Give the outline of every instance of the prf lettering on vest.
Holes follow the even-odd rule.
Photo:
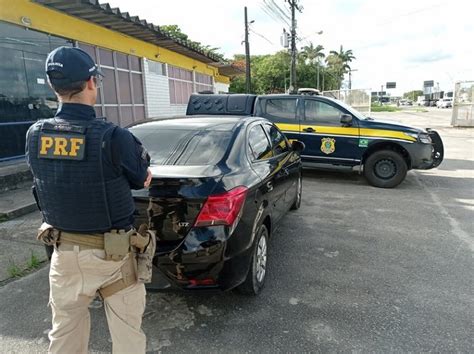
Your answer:
[[[71,135],[73,134],[68,135],[64,134],[60,135],[50,134],[41,134],[40,137],[39,152],[38,154],[40,158],[60,159],[68,159],[81,160],[84,158],[85,142],[85,136]]]

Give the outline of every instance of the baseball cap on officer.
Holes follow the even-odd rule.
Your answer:
[[[55,86],[61,87],[75,82],[86,81],[93,76],[104,76],[99,67],[95,63],[93,59],[84,51],[75,47],[64,47],[58,47],[49,54],[46,60],[45,67],[46,72],[51,83]]]

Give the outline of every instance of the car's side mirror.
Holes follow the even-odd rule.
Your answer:
[[[295,141],[292,141],[292,150],[297,152],[300,153],[305,150],[305,144],[302,142],[297,140],[293,140]]]
[[[351,114],[342,114],[340,120],[341,124],[345,125],[346,126],[350,126],[352,123],[353,118]]]

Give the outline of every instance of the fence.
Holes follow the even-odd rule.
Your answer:
[[[474,81],[463,81],[455,83],[455,88],[453,102],[452,119],[451,126],[464,127],[474,127],[474,119],[473,115],[474,109]]]
[[[322,94],[327,97],[329,97],[340,100],[349,105],[358,111],[368,116],[371,112],[371,89],[354,89],[350,90],[345,90],[322,91]]]

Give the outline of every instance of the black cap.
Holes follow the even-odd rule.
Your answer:
[[[48,55],[45,65],[45,69],[50,81],[53,85],[62,86],[73,82],[86,81],[92,76],[103,75],[99,68],[91,57],[84,51],[75,47],[67,47],[63,46],[55,49]]]

